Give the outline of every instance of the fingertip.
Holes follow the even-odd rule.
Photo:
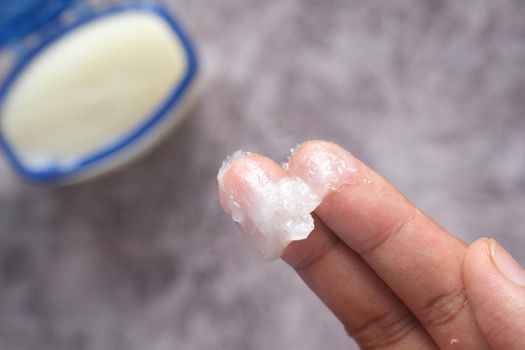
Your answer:
[[[488,282],[493,269],[493,263],[491,257],[491,251],[493,248],[493,239],[484,237],[477,240],[468,247],[466,251],[463,263],[463,270],[464,282],[467,289],[470,286],[486,286]]]
[[[478,270],[480,265],[488,267],[491,262],[491,255],[492,245],[493,239],[485,237],[483,237],[470,244],[465,253],[464,266],[469,272],[472,270]]]
[[[483,237],[479,239],[470,245],[466,251],[463,263],[465,286],[474,286],[481,291],[495,291],[495,289],[504,288],[510,282],[513,284],[523,284],[512,279],[511,277],[519,273],[514,273],[515,269],[521,269],[515,261],[495,239]],[[510,266],[512,269],[505,270],[505,266]]]
[[[219,182],[225,185],[235,185],[242,181],[246,176],[255,171],[261,171],[272,180],[276,180],[281,177],[284,176],[285,172],[279,165],[272,160],[264,156],[255,153],[238,151],[226,159],[220,169],[217,177]]]
[[[270,159],[256,154],[246,153],[237,153],[225,162],[218,175],[219,193],[222,205],[226,213],[231,215],[242,235],[266,260],[273,260],[280,257],[287,245],[292,241],[306,238],[313,228],[313,220],[309,213],[319,204],[319,198],[312,193],[305,184],[297,179],[286,177],[286,172],[281,166]]]
[[[493,348],[512,349],[519,345],[525,336],[525,316],[520,310],[525,309],[525,289],[510,279],[510,275],[505,273],[503,263],[516,264],[509,255],[505,257],[507,251],[493,239],[481,238],[470,245],[464,259],[463,272],[465,289],[477,323]],[[517,268],[513,264],[511,268]]]
[[[325,158],[325,160],[343,159],[352,164],[355,169],[355,160],[349,151],[334,143],[329,141],[319,140],[310,140],[298,145],[292,152],[290,159],[289,166],[291,170],[298,170],[303,168],[308,165],[308,161],[313,158]]]
[[[322,197],[330,190],[336,188],[341,182],[345,178],[350,174],[356,172],[357,168],[357,161],[350,153],[335,143],[318,140],[305,142],[297,147],[290,158],[288,168],[289,174],[300,178],[308,184],[316,194]]]
[[[219,196],[221,204],[225,212],[231,214],[231,206],[227,202],[233,197],[245,199],[251,196],[251,193],[257,190],[257,186],[264,181],[276,181],[285,175],[285,171],[279,165],[269,158],[254,153],[237,151],[231,156],[226,159],[219,170],[217,178],[219,187]]]

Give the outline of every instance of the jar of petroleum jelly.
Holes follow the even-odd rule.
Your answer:
[[[159,4],[138,2],[99,7],[91,6],[89,2],[73,0],[18,0],[14,1],[0,1],[0,47],[4,65],[11,58],[11,65],[1,68],[5,74],[0,90],[0,147],[15,170],[28,180],[35,182],[69,183],[84,180],[111,170],[137,157],[168,133],[180,120],[194,88],[198,67],[198,60],[191,41],[179,23],[167,9]]]

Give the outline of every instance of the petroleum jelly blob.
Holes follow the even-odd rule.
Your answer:
[[[258,161],[247,152],[238,151],[225,160],[218,174],[218,181],[222,206],[237,224],[244,238],[267,260],[273,260],[279,258],[289,243],[295,240],[306,239],[314,227],[314,222],[311,214],[320,203],[325,194],[329,191],[343,178],[347,171],[353,171],[354,167],[349,162],[325,155],[319,155],[306,162],[309,169],[304,180],[296,176],[269,176],[261,167]],[[237,175],[241,177],[242,183],[234,188],[227,188],[224,183],[224,178],[234,161],[239,167]]]

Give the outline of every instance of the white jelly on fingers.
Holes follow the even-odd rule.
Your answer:
[[[329,182],[322,191],[319,185],[315,190],[299,177],[277,175],[264,170],[257,157],[247,152],[238,151],[224,161],[218,175],[218,180],[222,207],[237,224],[244,238],[268,260],[273,260],[279,258],[289,243],[295,240],[306,239],[314,227],[314,222],[311,214],[320,203],[325,193],[332,187],[343,168],[334,169],[334,174],[329,179],[324,172],[322,180]],[[224,179],[234,162],[236,166],[236,175],[242,181],[232,186],[226,185]]]
[[[300,173],[300,177],[306,182],[315,193],[322,197],[330,191],[337,190],[337,188],[348,174],[356,172],[357,168],[353,156],[348,152],[336,145],[331,143],[315,141],[306,143],[302,145],[307,147],[307,152],[299,150],[299,154],[292,154],[292,158],[298,157],[303,158],[294,162],[302,168],[301,170],[293,169]],[[300,148],[296,148],[293,152],[294,153]]]

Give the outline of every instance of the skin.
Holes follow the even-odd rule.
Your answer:
[[[307,183],[312,180],[311,160],[319,158],[319,152],[326,152],[335,157],[349,157],[357,169],[347,174],[334,191],[329,192],[315,212],[315,228],[306,240],[292,242],[286,249],[282,257],[340,320],[349,334],[365,349],[525,349],[525,272],[505,250],[493,240],[482,238],[469,246],[448,232],[423,213],[382,177],[337,145],[322,141],[310,141],[300,146],[290,160],[288,171],[283,170],[277,163],[263,156],[251,155],[234,161],[226,173],[220,195],[234,188],[247,199],[254,189],[245,185],[242,162],[255,160],[262,169],[276,179],[283,176],[297,176]]]

